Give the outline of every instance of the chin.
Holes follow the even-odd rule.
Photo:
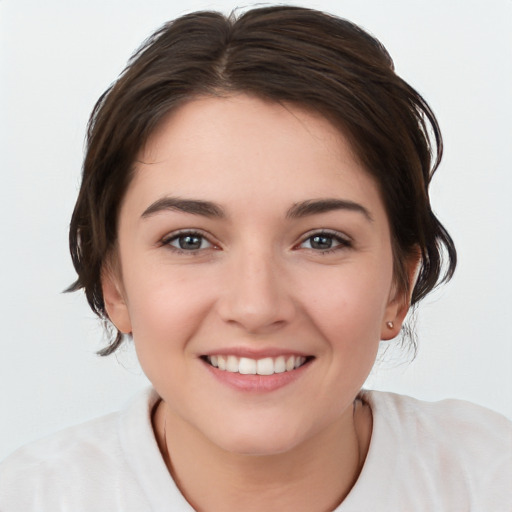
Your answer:
[[[282,454],[290,452],[297,446],[297,443],[291,442],[289,440],[281,442],[273,440],[270,443],[268,438],[262,439],[246,438],[248,439],[238,439],[234,442],[226,443],[225,450],[231,453],[243,456],[264,457],[268,457]]]
[[[217,436],[213,436],[209,439],[222,449],[228,452],[235,454],[249,456],[260,456],[260,457],[277,455],[290,452],[305,441],[307,437],[299,432],[298,429],[288,425],[277,426],[275,422],[269,422],[265,425],[259,422],[255,422],[250,425],[239,426],[235,429],[224,428],[222,432]]]

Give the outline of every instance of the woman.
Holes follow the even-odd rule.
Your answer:
[[[429,206],[428,185],[442,155],[441,135],[434,115],[419,94],[394,73],[392,61],[380,43],[353,24],[316,11],[289,7],[256,9],[227,19],[216,13],[194,13],[166,25],[137,52],[120,78],[98,101],[90,121],[82,185],[71,223],[70,246],[78,278],[71,290],[84,289],[92,309],[115,326],[116,334],[102,354],[114,353],[127,337],[132,338],[142,367],[155,388],[139,397],[127,411],[76,427],[16,453],[1,467],[0,506],[1,510],[308,510],[506,510],[511,499],[506,494],[512,471],[510,453],[511,424],[497,414],[463,402],[422,403],[408,397],[360,390],[373,365],[379,342],[399,335],[406,313],[440,282],[450,278],[457,262],[453,242]],[[449,264],[441,268],[443,249]]]

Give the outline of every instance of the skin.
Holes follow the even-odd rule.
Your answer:
[[[407,310],[407,296],[395,289],[389,224],[378,187],[354,155],[346,138],[325,119],[295,106],[270,103],[244,94],[225,98],[199,98],[171,113],[149,140],[136,162],[134,178],[121,205],[117,252],[103,274],[103,290],[109,317],[122,332],[131,333],[142,367],[162,399],[153,416],[154,431],[170,471],[184,495],[197,510],[331,511],[348,493],[363,466],[371,435],[371,411],[356,398],[374,362],[380,340],[396,337]],[[230,350],[299,352],[311,357],[295,380],[274,390],[239,390],[217,378],[201,356]],[[225,214],[221,217],[185,212],[175,208],[162,208],[161,200],[169,197],[213,202]],[[329,198],[360,206],[294,216],[288,213],[299,203]],[[180,249],[182,231],[194,231],[198,243],[193,250]],[[320,233],[329,247],[315,245],[312,236]]]

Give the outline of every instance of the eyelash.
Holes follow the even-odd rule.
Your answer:
[[[161,244],[166,246],[174,252],[181,254],[196,255],[205,250],[218,247],[212,242],[208,238],[203,232],[195,230],[184,230],[172,233],[162,239]],[[315,237],[329,239],[338,244],[336,246],[323,249],[317,249],[310,247],[306,249],[323,255],[333,253],[340,250],[348,249],[353,247],[352,241],[346,236],[336,231],[326,230],[311,232],[307,233],[300,243],[294,246],[294,249],[299,249],[305,243],[309,241],[310,245],[312,241]],[[206,248],[188,249],[173,246],[171,243],[185,237],[200,238],[200,245],[206,242],[210,245]]]
[[[345,235],[336,231],[326,230],[322,230],[320,231],[307,233],[300,243],[295,246],[297,248],[301,248],[299,247],[308,241],[312,241],[316,237],[330,239],[338,244],[333,247],[331,247],[324,249],[315,249],[311,247],[305,249],[324,255],[330,254],[336,252],[340,250],[349,249],[353,247],[352,241]]]
[[[166,246],[174,252],[179,254],[196,255],[205,250],[205,249],[216,248],[218,247],[212,242],[207,237],[203,232],[195,230],[184,230],[175,232],[168,235],[162,239],[161,244],[162,246]],[[201,244],[206,241],[210,246],[206,248],[188,249],[188,250],[171,245],[172,241],[177,241],[181,238],[187,238],[185,237],[197,238],[201,239]]]

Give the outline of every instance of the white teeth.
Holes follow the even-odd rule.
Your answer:
[[[272,358],[265,358],[257,361],[257,374],[262,375],[272,375],[274,372],[274,363]]]
[[[242,374],[256,374],[257,372],[257,361],[248,358],[242,357],[239,362],[238,369],[239,373]]]
[[[244,357],[239,358],[233,355],[224,356],[222,355],[211,355],[206,358],[212,366],[217,367],[221,370],[233,373],[238,373],[246,375],[254,374],[263,375],[271,375],[275,373],[282,373],[286,371],[291,371],[300,367],[306,362],[306,358],[302,356],[279,356],[275,358],[268,357],[256,360]]]
[[[238,372],[239,370],[239,360],[236,356],[230,355],[228,356],[227,357],[226,370],[230,372]]]
[[[280,356],[275,359],[274,364],[274,372],[277,373],[283,373],[286,369],[286,365],[284,356]]]
[[[297,357],[295,360],[294,368],[298,368],[298,367],[302,366],[303,363],[304,365],[305,359],[304,357]]]

